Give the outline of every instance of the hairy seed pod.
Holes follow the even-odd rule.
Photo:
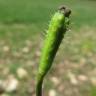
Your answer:
[[[46,75],[50,68],[51,68],[52,64],[53,61],[57,51],[64,36],[65,31],[66,32],[68,25],[69,20],[69,16],[71,11],[69,12],[68,10],[67,15],[65,14],[66,10],[66,8],[63,10],[62,9],[62,8],[57,11],[59,12],[56,12],[52,18],[51,23],[50,21],[48,32],[47,30],[47,35],[45,40],[43,49],[42,50],[42,54],[41,56],[39,68],[37,77],[36,96],[42,96],[42,84],[44,76]],[[65,11],[63,12],[61,11]]]

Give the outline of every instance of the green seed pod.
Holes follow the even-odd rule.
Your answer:
[[[68,26],[69,18],[68,18],[70,13],[68,10],[67,13],[65,13],[65,10],[67,10],[62,8],[57,11],[59,12],[56,12],[52,18],[51,23],[50,21],[48,32],[47,30],[47,35],[45,40],[43,50],[42,48],[42,53],[40,61],[39,69],[37,77],[36,96],[42,96],[42,84],[44,76],[46,75],[50,68],[51,68],[52,64],[53,61],[57,51],[64,36],[64,32],[65,33]],[[66,15],[64,14],[68,14]]]

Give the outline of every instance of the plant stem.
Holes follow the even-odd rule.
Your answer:
[[[43,80],[42,80],[38,82],[36,86],[36,96],[42,96],[42,86]]]

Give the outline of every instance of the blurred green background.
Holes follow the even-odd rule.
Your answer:
[[[96,1],[94,0],[0,0],[0,92],[0,96],[35,96],[35,83],[38,66],[44,39],[46,37],[45,30],[47,30],[50,19],[60,5],[67,5],[72,10],[71,19],[71,23],[69,27],[69,31],[67,32],[58,52],[53,65],[49,73],[46,77],[44,84],[44,96],[96,96],[96,61],[96,26]]]

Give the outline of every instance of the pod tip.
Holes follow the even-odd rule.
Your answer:
[[[66,16],[64,17],[69,17],[71,13],[71,11],[67,6],[63,5],[59,7],[58,10]]]

